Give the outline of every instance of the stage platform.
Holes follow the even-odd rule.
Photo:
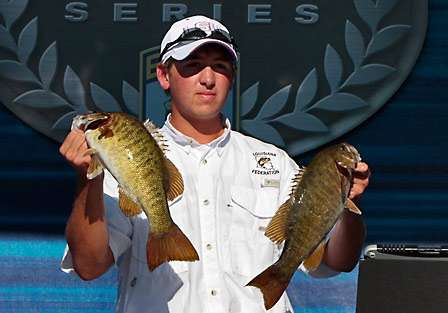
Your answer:
[[[113,269],[95,281],[86,282],[60,271],[59,265],[65,244],[64,238],[60,236],[13,234],[0,234],[0,312],[9,313],[62,313],[113,313],[116,296],[116,278],[117,271]],[[292,284],[288,288],[288,292],[294,305],[295,312],[306,313],[355,313],[357,268],[352,272],[327,279],[316,279],[308,277],[299,272],[295,274]]]

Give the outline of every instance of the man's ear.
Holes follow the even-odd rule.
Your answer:
[[[167,90],[170,88],[169,77],[168,68],[165,66],[161,64],[158,64],[156,70],[157,78],[162,89]]]

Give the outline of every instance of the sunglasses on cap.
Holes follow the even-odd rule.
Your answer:
[[[201,39],[206,39],[206,38],[218,40],[228,44],[232,45],[235,51],[237,51],[237,46],[235,41],[233,37],[229,33],[224,31],[220,29],[216,29],[209,33],[208,33],[203,30],[199,28],[193,28],[184,30],[182,34],[175,40],[167,44],[161,53],[161,57],[177,44],[183,42],[200,40]]]

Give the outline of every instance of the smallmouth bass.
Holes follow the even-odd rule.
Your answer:
[[[348,197],[353,172],[361,158],[357,150],[352,146],[346,143],[341,143],[327,148],[321,151],[314,157],[306,168],[301,169],[293,181],[292,191],[288,200],[282,204],[270,222],[264,234],[275,243],[285,242],[281,256],[276,262],[254,278],[246,285],[257,287],[262,291],[266,310],[270,309],[278,301],[288,285],[294,273],[302,263],[309,270],[315,270],[321,263],[324,253],[326,236],[334,226],[346,207],[357,214],[362,214],[356,206]]]
[[[139,214],[143,211],[147,218],[149,225],[149,232],[146,251],[147,257],[148,269],[152,271],[161,264],[167,261],[176,260],[192,261],[200,259],[197,252],[189,240],[173,221],[169,213],[168,200],[172,200],[183,193],[184,187],[182,177],[173,163],[166,157],[162,149],[166,148],[162,135],[152,123],[148,122],[142,123],[130,115],[120,112],[115,113],[95,113],[77,116],[72,124],[84,131],[89,148],[86,153],[92,156],[92,160],[88,169],[87,177],[91,179],[102,173],[104,167],[108,169],[119,185],[119,205],[125,215],[129,217]]]

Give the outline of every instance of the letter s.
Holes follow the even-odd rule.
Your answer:
[[[87,21],[88,17],[88,4],[83,2],[71,2],[66,5],[65,9],[68,14],[64,16],[66,20],[72,22],[83,22]]]
[[[319,9],[316,5],[308,4],[305,4],[297,6],[296,11],[298,15],[299,16],[295,18],[295,21],[301,24],[312,24],[317,23],[319,19],[319,15],[318,13]]]

